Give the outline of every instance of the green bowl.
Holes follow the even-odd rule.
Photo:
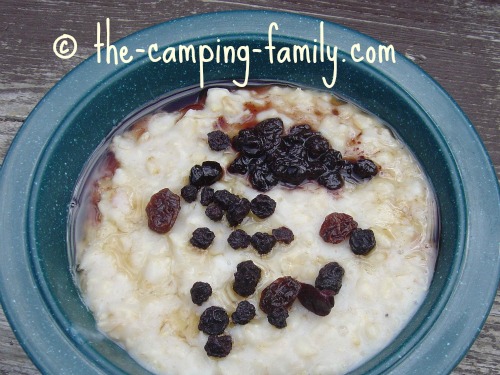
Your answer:
[[[45,374],[147,374],[123,350],[96,330],[92,315],[83,304],[73,281],[67,254],[67,219],[72,193],[80,173],[90,155],[112,129],[134,110],[169,92],[199,84],[199,65],[191,63],[151,63],[143,53],[128,64],[110,65],[97,63],[96,56],[89,58],[66,76],[44,97],[28,118],[16,137],[1,169],[0,184],[1,246],[0,279],[1,302],[19,341],[39,369]],[[351,374],[413,374],[450,372],[465,354],[483,325],[495,296],[500,274],[499,244],[500,240],[500,197],[498,183],[489,158],[473,126],[455,103],[440,86],[414,64],[397,54],[395,63],[354,63],[349,55],[352,44],[379,46],[378,41],[333,23],[324,23],[325,43],[339,46],[339,61],[337,81],[332,92],[355,103],[390,124],[415,154],[431,180],[437,196],[441,222],[440,248],[434,277],[427,297],[413,319],[388,347]],[[277,47],[305,44],[319,38],[320,19],[278,12],[239,11],[201,15],[175,20],[138,32],[116,43],[117,48],[126,45],[131,52],[157,42],[160,52],[168,46],[209,44],[214,47],[219,43],[263,49],[268,40],[268,28],[271,22],[277,22],[280,30],[274,31],[274,42]],[[250,79],[286,82],[305,87],[324,89],[321,76],[331,77],[332,66],[328,64],[270,64],[265,50],[251,55]],[[205,65],[205,81],[243,79],[245,67],[244,63],[212,64]]]

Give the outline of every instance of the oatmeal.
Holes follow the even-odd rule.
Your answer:
[[[110,147],[116,165],[96,183],[98,215],[85,223],[84,234],[77,244],[78,281],[86,304],[94,314],[99,329],[126,349],[142,365],[157,374],[291,374],[343,374],[355,368],[384,348],[403,328],[421,304],[430,284],[437,251],[435,241],[437,221],[434,198],[430,185],[410,152],[381,122],[352,105],[338,101],[326,93],[284,87],[231,91],[218,88],[209,89],[205,103],[185,111],[153,113],[132,129],[113,138]],[[303,167],[275,157],[267,175],[246,170],[243,158],[255,152],[254,160],[267,160],[252,148],[251,128],[259,123],[281,121],[284,135],[293,133],[307,123],[316,138],[309,142],[308,157],[317,160],[328,151],[342,168],[311,173],[311,161]],[[270,291],[281,283],[293,290],[293,298],[274,308]],[[332,220],[344,220],[342,233],[332,233]],[[273,143],[265,150],[267,155],[277,147]]]

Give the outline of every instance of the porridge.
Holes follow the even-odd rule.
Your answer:
[[[77,276],[83,299],[94,315],[99,329],[126,349],[140,364],[158,374],[326,374],[343,374],[355,368],[384,348],[403,328],[421,304],[430,284],[437,252],[435,240],[437,217],[432,189],[411,153],[382,123],[352,105],[337,100],[329,94],[286,87],[269,87],[250,90],[209,89],[203,103],[174,112],[157,112],[144,117],[125,132],[112,138],[106,169],[95,182],[91,205],[95,205],[96,215],[89,216],[76,246]]]

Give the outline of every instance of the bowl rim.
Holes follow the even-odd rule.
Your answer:
[[[55,141],[53,137],[69,112],[110,76],[143,60],[139,59],[127,65],[97,65],[95,53],[71,71],[46,94],[33,110],[15,137],[0,169],[0,211],[2,226],[0,250],[5,260],[0,265],[0,302],[17,338],[36,366],[44,373],[56,373],[56,369],[67,368],[76,373],[102,372],[101,365],[81,362],[67,333],[62,332],[40,294],[29,254],[32,245],[23,230],[28,224],[33,180],[46,146]],[[408,355],[398,361],[398,369],[408,374],[411,369],[427,367],[435,372],[449,373],[466,353],[479,333],[491,307],[500,278],[499,234],[490,230],[488,242],[479,235],[480,228],[500,228],[500,188],[490,159],[475,129],[453,99],[429,76],[419,67],[397,53],[398,64],[373,67],[400,87],[426,110],[427,115],[437,124],[449,124],[439,128],[455,160],[467,204],[475,204],[476,210],[467,212],[467,235],[464,252],[464,263],[455,276],[460,278],[435,326],[440,329],[428,332],[422,340],[428,343],[428,348],[420,353],[418,365],[415,355]],[[200,36],[201,25],[216,24],[201,34],[205,37],[267,34],[267,25],[277,19],[281,29],[275,32],[277,38],[307,39],[309,31],[302,28],[291,28],[292,24],[318,25],[319,19],[292,13],[269,11],[227,11],[202,14],[171,20],[134,33],[113,44],[118,47],[125,45],[133,49],[144,46],[151,35],[173,35],[168,31],[184,25],[193,29],[169,43],[185,42]],[[351,40],[370,43],[380,43],[368,36],[334,23],[324,21],[325,29],[345,39],[338,40],[339,50],[346,50]],[[234,24],[225,24],[232,16],[252,21],[239,24],[237,33]],[[470,243],[481,247],[482,253],[470,251]],[[57,353],[55,357],[47,358],[43,354],[47,349]],[[88,77],[90,72],[93,78],[87,82],[78,77]],[[467,140],[467,152],[463,152],[463,140]],[[79,81],[80,89],[74,90],[74,81]],[[440,355],[442,348],[446,348],[447,356]],[[463,313],[458,317],[453,314],[457,309]],[[481,288],[479,293],[468,285]],[[419,77],[418,86],[411,80]],[[41,327],[37,330],[32,330],[35,323]],[[56,109],[49,103],[60,103]],[[444,122],[445,113],[452,116]],[[477,274],[490,276],[477,279]],[[20,247],[26,250],[19,254]],[[462,336],[456,340],[457,332]],[[34,143],[35,147],[26,147]]]

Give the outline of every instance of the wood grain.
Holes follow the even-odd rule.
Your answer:
[[[112,18],[112,40],[116,40],[140,29],[174,18],[205,12],[235,9],[264,9],[285,10],[318,17],[356,29],[375,38],[394,45],[396,49],[418,64],[432,76],[451,94],[474,124],[491,157],[498,176],[500,176],[500,85],[499,77],[500,7],[497,1],[462,0],[429,2],[425,1],[343,0],[332,2],[325,0],[300,0],[278,1],[261,0],[241,1],[206,0],[182,0],[174,2],[157,0],[108,2],[86,1],[24,1],[2,0],[0,7],[0,117],[0,161],[2,161],[8,147],[19,128],[29,113],[46,92],[69,71],[94,52],[96,22]],[[500,374],[500,293],[497,293],[495,303],[486,324],[468,354],[452,374]],[[36,369],[21,349],[4,318],[0,313],[0,374],[39,374]],[[52,51],[53,40],[64,32],[73,35],[79,42],[78,54],[69,60],[56,59]]]

